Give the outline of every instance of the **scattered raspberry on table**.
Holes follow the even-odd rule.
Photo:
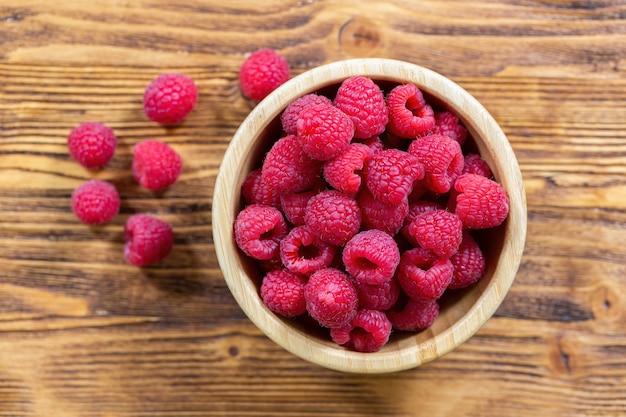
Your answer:
[[[176,182],[182,170],[182,159],[178,153],[166,143],[153,140],[144,140],[134,146],[133,151],[132,171],[135,178],[141,186],[154,191],[162,190]]]
[[[69,135],[67,143],[70,155],[75,160],[88,169],[98,169],[103,167],[108,164],[114,155],[117,144],[117,138],[112,129],[100,122],[85,122],[72,129]]]
[[[127,261],[132,264],[138,266],[148,266],[157,263],[166,257],[170,252],[173,246],[174,237],[172,227],[166,222],[150,215],[144,214],[137,214],[128,218],[124,230],[124,255]]]
[[[118,214],[121,203],[117,189],[111,184],[105,181],[93,179],[82,184],[73,191],[71,198],[71,204],[72,210],[81,222],[91,226],[102,225],[109,222]]]
[[[260,101],[285,82],[290,78],[290,71],[289,64],[283,56],[274,50],[268,48],[264,48],[254,52],[245,59],[240,69],[239,76],[239,82],[241,90],[244,96],[255,101]]]
[[[176,73],[165,73],[158,76],[149,83],[145,90],[143,100],[144,112],[149,119],[155,122],[166,125],[170,125],[179,123],[183,121],[195,107],[198,99],[198,90],[194,80],[184,74]]]

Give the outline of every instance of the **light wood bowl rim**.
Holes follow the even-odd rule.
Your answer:
[[[294,77],[273,92],[254,108],[235,133],[220,165],[213,194],[212,221],[214,243],[218,261],[228,287],[238,304],[253,323],[272,340],[288,351],[306,360],[330,369],[353,373],[388,373],[414,368],[444,355],[462,344],[479,330],[498,308],[513,282],[520,264],[525,242],[527,221],[526,198],[520,169],[514,153],[504,133],[489,112],[471,95],[451,80],[431,70],[412,63],[382,58],[363,58],[335,62],[317,67]],[[468,128],[481,138],[489,138],[488,142],[476,139],[481,154],[498,155],[498,161],[489,161],[495,176],[509,194],[510,210],[505,229],[504,245],[492,279],[479,297],[461,318],[442,331],[419,344],[413,336],[377,353],[362,353],[350,351],[331,342],[325,343],[287,324],[267,309],[259,298],[257,288],[241,266],[239,255],[233,236],[233,221],[236,215],[235,201],[239,201],[242,177],[240,162],[254,145],[252,138],[282,112],[286,105],[300,96],[334,84],[354,75],[363,75],[374,79],[405,83],[413,82],[427,93],[442,100],[467,123],[472,125]]]

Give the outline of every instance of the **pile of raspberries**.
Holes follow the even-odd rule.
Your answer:
[[[184,74],[174,73],[164,73],[152,80],[145,89],[143,100],[143,109],[148,119],[163,125],[172,125],[182,122],[196,105],[198,94],[197,88],[193,80]],[[140,213],[131,216],[127,219],[124,229],[124,257],[131,265],[146,266],[159,262],[169,254],[173,246],[174,236],[171,226],[166,222],[150,214]],[[152,191],[161,191],[176,182],[182,170],[182,158],[168,143],[147,139],[136,144],[133,149],[132,174],[139,185]],[[104,168],[114,156],[118,140],[113,130],[103,123],[96,121],[88,121],[77,126],[70,132],[67,142],[69,154],[76,161],[89,170],[96,170]],[[97,179],[91,179],[78,186],[73,192],[71,198],[72,211],[81,222],[90,226],[99,226],[109,223],[119,212],[121,204],[120,196],[115,186],[109,182]]]
[[[376,352],[388,342],[392,330],[416,332],[431,327],[439,313],[439,299],[444,293],[473,285],[485,274],[485,257],[475,237],[476,231],[497,227],[508,217],[509,198],[500,184],[494,180],[489,166],[476,151],[472,139],[458,117],[450,111],[430,103],[418,87],[412,84],[392,85],[386,93],[372,78],[353,76],[343,81],[332,97],[311,93],[297,99],[286,107],[281,116],[282,131],[264,157],[262,165],[248,174],[241,189],[244,206],[237,216],[234,225],[236,244],[244,254],[256,261],[263,275],[259,296],[273,313],[290,318],[310,316],[319,326],[329,329],[330,338],[338,344],[359,352]]]

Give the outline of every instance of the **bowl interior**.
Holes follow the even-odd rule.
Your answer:
[[[255,107],[236,133],[224,157],[216,182],[213,207],[214,239],[219,262],[226,281],[237,302],[252,321],[273,340],[291,352],[307,360],[329,368],[343,371],[365,373],[390,372],[415,367],[445,354],[472,336],[493,313],[510,287],[520,262],[526,233],[526,204],[520,170],[506,137],[491,116],[475,99],[453,82],[427,69],[405,62],[377,59],[361,59],[334,63],[311,70],[287,82]],[[429,102],[439,109],[445,108],[458,115],[472,139],[468,145],[488,162],[496,179],[509,194],[511,205],[509,216],[501,226],[479,233],[476,238],[485,254],[487,265],[485,276],[476,284],[466,289],[446,292],[440,301],[440,314],[432,327],[419,333],[393,331],[390,341],[377,353],[362,353],[350,351],[332,342],[327,331],[310,325],[307,319],[287,319],[274,314],[264,306],[258,294],[262,273],[254,262],[240,252],[234,242],[232,227],[236,215],[243,206],[240,189],[248,173],[261,165],[264,155],[281,134],[280,114],[291,101],[305,94],[314,92],[332,97],[343,80],[353,74],[371,77],[386,93],[397,84],[412,82],[420,88]]]

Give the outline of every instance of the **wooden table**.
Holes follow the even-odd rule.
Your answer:
[[[626,2],[618,0],[588,1],[314,1],[103,0],[97,1],[0,0],[0,416],[288,416],[626,416],[626,73]],[[473,94],[494,116],[508,136],[521,165],[528,199],[529,229],[523,261],[515,283],[494,318],[461,348],[421,368],[389,375],[364,376],[338,373],[304,362],[274,344],[252,325],[232,298],[218,268],[212,240],[211,208],[213,187],[220,160],[236,128],[253,107],[239,92],[237,74],[246,53],[269,46],[286,55],[295,75],[320,64],[351,57],[377,56],[411,61],[445,74]],[[197,110],[179,127],[163,128],[147,120],[142,111],[142,91],[153,77],[164,71],[182,71],[196,79],[201,96]],[[124,262],[122,230],[127,217],[138,212],[150,212],[170,222],[175,230],[175,248],[169,257],[157,266],[139,269]],[[147,137],[167,141],[183,156],[185,167],[180,181],[158,196],[137,186],[130,171],[132,145]],[[71,128],[88,119],[111,125],[121,142],[109,167],[97,172],[87,171],[69,158],[65,141]],[[80,224],[70,211],[70,195],[75,187],[91,177],[109,180],[117,186],[123,201],[120,215],[108,226],[93,229]]]

